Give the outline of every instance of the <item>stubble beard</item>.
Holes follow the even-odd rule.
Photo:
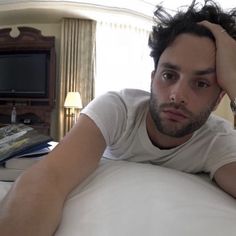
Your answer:
[[[167,135],[171,137],[183,137],[192,133],[202,127],[209,117],[212,111],[216,104],[216,101],[210,105],[203,111],[202,111],[197,115],[195,115],[191,112],[185,108],[185,106],[179,104],[173,103],[167,103],[159,104],[158,101],[157,97],[155,96],[153,92],[151,92],[151,95],[149,103],[149,109],[150,113],[155,125],[156,129],[163,134]],[[171,124],[167,122],[161,118],[160,114],[164,108],[172,108],[170,107],[174,108],[179,109],[185,113],[188,117],[188,122],[182,125],[177,122],[172,122]]]

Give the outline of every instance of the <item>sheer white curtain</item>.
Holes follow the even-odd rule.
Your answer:
[[[151,57],[149,56],[150,52],[148,45],[149,30],[127,25],[103,22],[98,22],[96,32],[96,66],[95,89],[95,97],[107,91],[116,90],[116,91],[125,88],[137,88],[149,91],[151,71],[153,70],[153,62]]]

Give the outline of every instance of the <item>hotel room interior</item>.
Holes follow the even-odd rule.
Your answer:
[[[60,141],[74,124],[80,112],[92,99],[109,90],[118,90],[128,87],[149,90],[150,79],[153,63],[149,55],[149,49],[147,45],[148,36],[152,26],[154,6],[161,2],[173,12],[179,7],[183,7],[192,0],[179,1],[167,0],[90,0],[84,1],[32,0],[0,0],[0,74],[1,72],[1,55],[18,54],[26,54],[31,56],[30,65],[35,60],[40,60],[45,68],[45,80],[39,95],[31,91],[25,92],[20,90],[19,97],[12,97],[10,91],[2,91],[4,95],[0,97],[0,126],[10,123],[12,109],[15,107],[18,121],[32,126],[39,131],[49,135],[56,141]],[[60,236],[124,236],[128,235],[193,236],[205,235],[212,236],[232,236],[236,234],[236,208],[235,199],[222,191],[204,174],[193,175],[146,164],[130,163],[120,161],[114,162],[101,161],[99,168],[69,195],[63,213],[62,221],[55,235]],[[226,95],[215,113],[228,120],[234,125],[234,117],[229,106],[229,100]],[[0,186],[0,199],[3,198],[12,183],[1,181]],[[236,5],[233,1],[217,0],[225,8],[232,8]],[[28,90],[34,90],[33,86],[28,86]],[[39,74],[36,67],[34,73]]]

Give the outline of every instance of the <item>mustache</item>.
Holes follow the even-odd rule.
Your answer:
[[[160,104],[159,109],[162,110],[168,108],[173,108],[179,110],[180,110],[187,115],[191,117],[194,115],[192,112],[187,109],[184,105],[179,103],[175,103],[171,102],[172,103],[166,103]]]

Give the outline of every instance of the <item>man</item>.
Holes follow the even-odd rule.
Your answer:
[[[146,92],[135,90],[125,90],[121,92],[111,92],[96,99],[84,109],[76,125],[54,150],[42,161],[28,170],[17,181],[2,204],[0,212],[0,231],[4,236],[27,235],[53,235],[59,222],[64,202],[69,192],[86,178],[97,166],[102,156],[113,159],[123,159],[133,161],[148,162],[193,173],[202,171],[209,172],[211,177],[224,190],[236,198],[236,134],[228,123],[222,119],[210,115],[226,92],[230,98],[234,107],[236,96],[236,41],[232,38],[236,36],[235,11],[231,14],[221,12],[214,3],[208,1],[202,9],[196,10],[193,3],[186,13],[179,13],[173,19],[164,14],[162,9],[158,8],[155,14],[160,21],[154,28],[150,39],[150,43],[155,64],[155,69],[152,73],[151,86],[151,96]]]

